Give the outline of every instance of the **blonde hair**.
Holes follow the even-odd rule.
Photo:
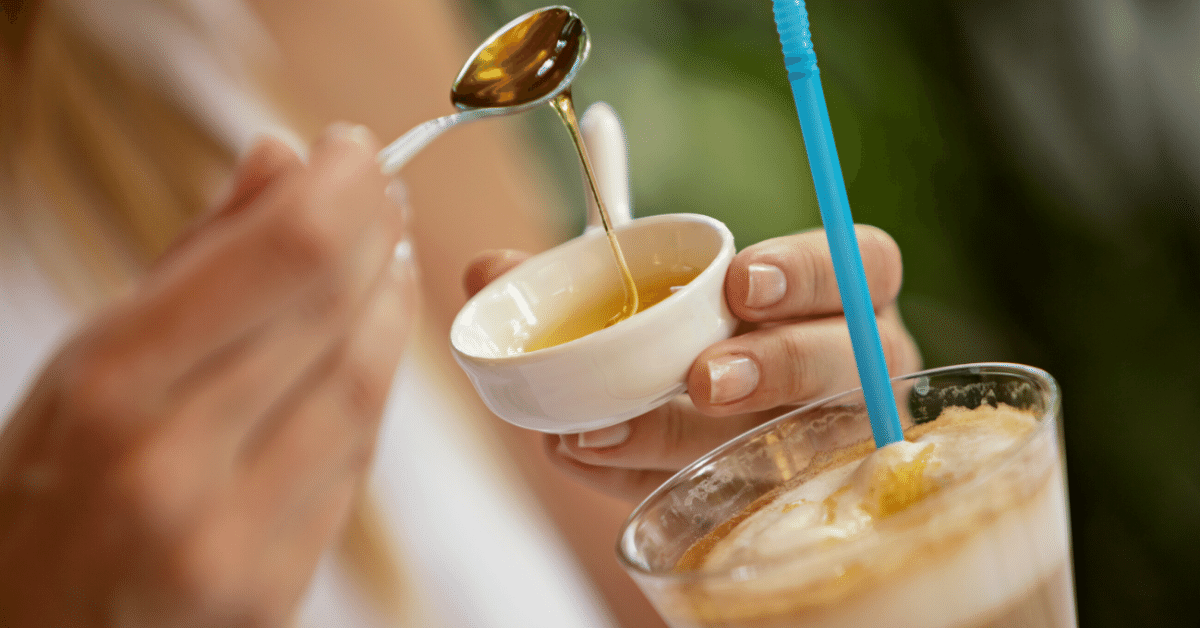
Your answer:
[[[36,261],[73,302],[86,308],[99,304],[134,281],[188,223],[207,206],[217,186],[231,168],[235,157],[156,91],[143,84],[98,45],[74,29],[57,3],[42,4],[13,69],[13,108],[5,114],[5,173],[12,201],[3,205],[11,223],[28,241]]]
[[[237,150],[227,138],[216,138],[212,128],[181,108],[180,103],[113,56],[112,50],[80,29],[68,6],[49,0],[36,7],[17,7],[18,15],[10,15],[0,48],[0,82],[8,87],[0,97],[2,168],[0,172],[0,226],[12,239],[0,238],[0,263],[13,261],[20,246],[80,313],[99,307],[132,284],[190,222],[209,207],[234,166]],[[364,592],[383,613],[397,617],[406,589],[396,555],[371,499],[365,496],[357,501],[340,548],[344,561]]]

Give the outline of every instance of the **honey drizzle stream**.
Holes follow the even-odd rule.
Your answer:
[[[611,225],[610,218],[598,189],[591,162],[582,139],[574,110],[571,94],[569,88],[554,98],[550,103],[566,126],[582,163],[591,192],[599,210],[600,218],[622,276],[625,299],[625,304],[621,311],[608,321],[607,325],[610,326],[628,318],[639,310],[639,300],[637,288]]]

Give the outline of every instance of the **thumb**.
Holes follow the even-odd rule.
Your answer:
[[[272,137],[266,137],[256,144],[235,169],[231,177],[228,191],[218,197],[216,205],[207,212],[206,218],[214,218],[235,213],[253,202],[270,183],[292,167],[302,167],[302,160],[293,150],[281,141]]]
[[[470,262],[464,275],[464,288],[468,296],[473,296],[491,282],[532,256],[526,252],[507,249],[483,251]]]
[[[302,168],[303,164],[294,151],[278,139],[268,137],[259,141],[232,172],[226,191],[218,195],[216,202],[181,233],[175,239],[154,264],[154,268],[160,267],[168,260],[176,256],[193,242],[209,227],[242,211],[260,197],[270,184],[286,172],[296,168]]]

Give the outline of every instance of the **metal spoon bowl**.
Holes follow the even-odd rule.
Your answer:
[[[527,110],[548,102],[569,88],[589,52],[590,42],[582,21],[574,11],[564,6],[551,6],[529,12],[511,21],[482,43],[463,67],[451,88],[451,101],[459,112],[420,124],[380,151],[378,160],[384,173],[390,175],[401,169],[404,164],[439,135],[455,125],[495,115],[507,115]]]

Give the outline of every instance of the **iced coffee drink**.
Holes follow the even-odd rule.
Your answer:
[[[1013,365],[978,365],[929,372],[897,380],[896,390],[907,440],[875,450],[860,396],[850,393],[798,411],[732,442],[673,479],[635,512],[624,531],[619,549],[623,562],[666,619],[676,628],[709,627],[1075,627],[1064,478],[1058,436],[1058,393],[1053,381],[1041,371]]]

